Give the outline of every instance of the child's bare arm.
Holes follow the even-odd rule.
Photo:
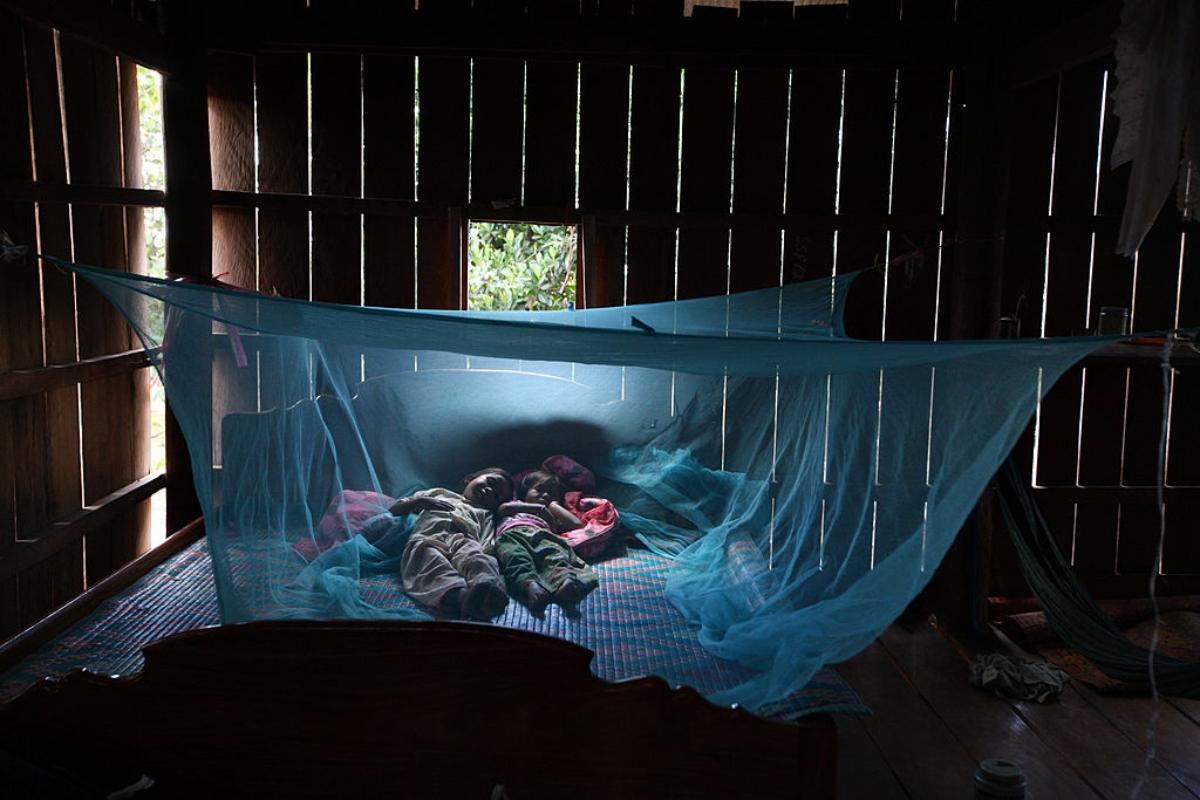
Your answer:
[[[550,515],[552,524],[557,532],[562,532],[576,529],[582,526],[582,521],[575,515],[557,501],[553,501],[546,507]]]
[[[409,496],[396,501],[388,508],[391,514],[398,516],[414,513],[419,513],[426,510],[435,510],[448,511],[453,508],[452,504],[442,499],[426,496]]]

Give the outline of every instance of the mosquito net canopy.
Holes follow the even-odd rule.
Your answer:
[[[977,499],[1055,379],[1104,339],[958,341],[934,343],[861,341],[845,337],[841,312],[854,276],[840,276],[726,297],[617,308],[535,313],[389,310],[306,302],[73,266],[122,310],[149,349],[186,438],[205,518],[224,621],[291,617],[423,618],[427,612],[418,602],[393,603],[378,587],[396,582],[415,515],[389,513],[390,501],[433,486],[462,491],[463,475],[495,464],[515,472],[562,453],[596,473],[594,493],[614,501],[630,543],[671,560],[663,592],[708,653],[744,667],[744,679],[711,694],[714,700],[756,707],[803,687],[820,667],[855,655],[892,621],[927,582]]]

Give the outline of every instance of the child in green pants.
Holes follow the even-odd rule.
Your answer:
[[[562,505],[564,490],[558,477],[539,469],[526,475],[516,493],[520,499],[502,504],[497,511],[502,520],[497,527],[496,555],[510,595],[524,602],[536,614],[540,614],[548,603],[555,602],[563,606],[573,606],[598,585],[598,576],[557,533],[581,528],[582,522]]]

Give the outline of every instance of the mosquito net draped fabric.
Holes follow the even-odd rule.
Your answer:
[[[709,652],[749,668],[751,677],[712,699],[755,707],[801,688],[822,665],[851,657],[892,621],[927,582],[980,494],[1056,378],[1104,339],[868,343],[845,337],[841,317],[851,275],[726,297],[618,308],[538,313],[386,310],[304,302],[73,266],[125,313],[150,351],[189,446],[197,491],[203,505],[224,621],[288,617],[421,618],[416,605],[381,602],[377,576],[396,576],[409,520],[390,517],[386,501],[429,486],[461,490],[463,474],[494,464],[517,471],[561,452],[595,470],[633,539],[673,561],[664,591]],[[358,524],[330,502],[344,490],[378,493],[360,501]]]

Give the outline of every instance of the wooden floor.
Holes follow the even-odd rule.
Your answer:
[[[839,798],[972,798],[973,774],[980,759],[1005,758],[1019,764],[1027,779],[1030,800],[1049,798],[1200,798],[1200,701],[1169,699],[1156,704],[1147,698],[1108,698],[1073,680],[1059,699],[1042,704],[1003,700],[969,686],[966,659],[933,627],[924,625],[910,633],[894,625],[871,647],[838,669],[874,711],[870,718],[838,717],[839,747]],[[1153,745],[1147,743],[1147,727],[1156,714]]]

